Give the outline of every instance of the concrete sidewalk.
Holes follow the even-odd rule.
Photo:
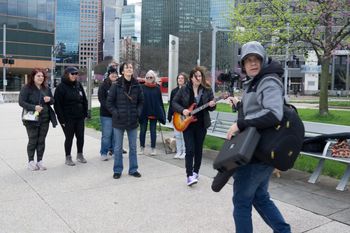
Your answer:
[[[139,170],[143,177],[138,179],[127,175],[128,161],[124,159],[124,172],[120,180],[112,179],[112,161],[103,162],[99,160],[100,134],[88,128],[86,132],[84,151],[88,163],[70,167],[64,165],[64,136],[60,127],[50,129],[47,137],[44,161],[49,170],[32,172],[27,169],[27,157],[26,153],[27,135],[20,119],[21,109],[17,103],[0,104],[0,178],[0,233],[24,232],[131,232],[209,232],[235,232],[232,217],[232,186],[227,184],[220,193],[213,193],[210,188],[212,177],[215,172],[211,167],[211,159],[204,159],[199,183],[191,188],[186,186],[185,181],[184,161],[171,159],[173,155],[166,155],[162,150],[161,144],[157,145],[158,155],[154,157],[139,156]],[[303,178],[305,174],[292,171],[283,174],[281,179],[273,179],[271,183],[271,193],[276,203],[292,227],[292,232],[327,233],[350,233],[349,209],[350,205],[349,192],[337,192],[327,187],[323,189],[316,185],[305,185]],[[253,216],[254,232],[261,233],[272,232],[254,210]],[[287,179],[282,177],[295,176],[295,178]],[[75,155],[75,144],[71,153]]]

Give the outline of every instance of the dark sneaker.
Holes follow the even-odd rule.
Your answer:
[[[131,174],[128,174],[132,176],[133,176],[137,178],[140,178],[141,176],[141,174],[137,171]]]
[[[113,176],[114,179],[119,179],[121,176],[121,174],[119,173],[114,173]]]
[[[71,156],[66,156],[65,164],[69,166],[75,166],[75,164],[72,160]]]
[[[82,153],[81,155],[80,152],[77,156],[77,161],[81,163],[87,163],[87,161],[84,157]]]

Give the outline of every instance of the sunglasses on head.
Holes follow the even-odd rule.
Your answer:
[[[78,75],[80,73],[76,72],[74,72],[69,74],[73,75]]]

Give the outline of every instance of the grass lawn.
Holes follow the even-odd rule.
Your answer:
[[[346,111],[336,110],[330,111],[330,115],[326,117],[322,117],[318,115],[318,109],[298,109],[299,114],[304,121],[308,121],[326,123],[346,125],[350,126],[350,111]],[[339,162],[331,161],[326,161],[322,174],[328,176],[333,177],[338,179],[342,176],[346,169],[346,165]],[[318,160],[315,158],[310,157],[301,155],[297,160],[294,166],[295,169],[312,173],[316,167]],[[204,148],[216,150],[220,150],[224,142],[223,139],[207,135],[204,142]],[[100,130],[99,109],[98,107],[91,109],[91,119],[86,122],[86,127],[97,129],[95,130]],[[224,103],[218,103],[216,111],[231,112],[231,109],[229,105]],[[165,105],[165,110],[169,106]],[[163,131],[167,129],[163,127]]]

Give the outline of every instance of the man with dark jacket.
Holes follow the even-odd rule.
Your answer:
[[[83,155],[84,135],[85,123],[85,119],[88,114],[88,103],[86,95],[82,85],[77,79],[79,74],[78,69],[74,67],[67,67],[62,78],[62,82],[58,85],[55,91],[54,97],[55,101],[54,106],[57,116],[58,120],[61,125],[65,135],[65,149],[66,159],[65,164],[69,166],[74,166],[75,164],[72,160],[71,152],[72,144],[73,139],[75,134],[77,142],[77,161],[81,163],[85,163],[87,162]]]
[[[123,169],[123,163],[122,150],[124,131],[127,132],[129,143],[129,169],[128,174],[137,177],[141,177],[141,175],[138,171],[137,154],[137,130],[139,118],[141,113],[144,100],[142,90],[137,80],[133,76],[133,67],[131,63],[125,62],[120,67],[120,73],[122,76],[117,80],[116,84],[111,87],[109,91],[106,104],[107,108],[112,114],[112,123],[115,143],[114,154],[115,152],[113,172],[113,179],[120,179]]]
[[[236,97],[231,97],[232,102],[238,109],[238,120],[230,128],[227,134],[227,139],[229,139],[235,134],[250,126],[262,129],[275,126],[282,120],[284,99],[283,94],[283,85],[279,78],[283,73],[283,69],[278,62],[268,59],[264,48],[259,42],[253,41],[243,45],[241,57],[242,71],[247,75],[248,81],[244,82],[245,89],[240,102]],[[258,160],[253,157],[252,161],[248,164],[238,167],[233,175],[234,180],[233,189],[233,202],[234,208],[233,215],[237,233],[252,233],[253,229],[251,216],[252,206],[254,207],[266,223],[272,228],[273,232],[290,233],[291,231],[290,225],[286,223],[282,215],[271,199],[268,191],[269,179],[274,169],[273,167]]]

